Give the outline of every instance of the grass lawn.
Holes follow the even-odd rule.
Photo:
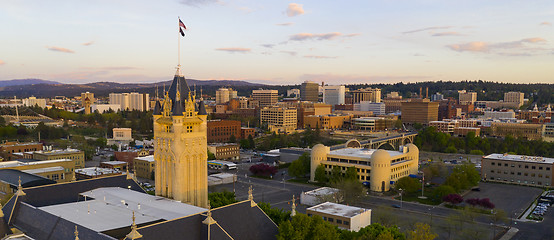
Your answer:
[[[421,195],[421,191],[420,191],[413,193],[404,193],[402,197],[403,202],[404,201],[411,202],[416,202],[429,205],[438,205],[443,201],[439,201],[433,200],[433,196],[432,194],[433,190],[430,186],[425,188],[424,196],[428,198],[424,199],[419,198]],[[397,194],[394,199],[400,200],[400,196]]]

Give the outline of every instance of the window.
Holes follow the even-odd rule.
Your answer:
[[[493,162],[491,162],[491,165],[494,166],[496,164]]]
[[[525,168],[528,169],[530,167],[527,165],[525,165]]]
[[[518,172],[517,175],[521,175],[521,172]]]
[[[59,180],[59,175],[57,174],[52,174],[52,180],[56,181]]]
[[[540,165],[539,170],[542,170],[544,168],[541,166]]]
[[[532,169],[536,169],[536,167],[534,166],[532,166]]]
[[[330,222],[334,222],[334,219],[332,218],[328,218],[329,223]]]
[[[344,221],[344,225],[349,225],[349,221]]]
[[[342,224],[342,220],[338,219],[337,218],[336,223],[341,224]]]
[[[491,173],[494,173],[494,170],[491,170]]]
[[[546,167],[546,170],[550,170],[550,167]]]
[[[509,165],[506,163],[503,165],[506,167]]]

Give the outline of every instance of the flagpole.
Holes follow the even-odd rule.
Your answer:
[[[177,32],[178,38],[178,67],[180,70],[180,35],[179,37],[180,33],[179,31]],[[180,29],[180,17],[178,17],[178,29]]]

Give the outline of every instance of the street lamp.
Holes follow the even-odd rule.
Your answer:
[[[400,207],[402,208],[402,199],[403,189],[401,188],[399,189],[400,193],[401,203]]]

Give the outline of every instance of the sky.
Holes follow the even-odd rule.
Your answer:
[[[182,72],[189,78],[202,80],[221,79],[240,80],[268,84],[299,84],[308,80],[334,85],[360,83],[390,83],[403,82],[480,80],[515,83],[554,83],[554,1],[548,0],[356,0],[340,1],[322,0],[300,1],[264,0],[162,0],[157,1],[135,0],[64,0],[33,1],[21,0],[0,0],[0,80],[36,78],[67,83],[86,83],[104,81],[127,83],[149,83],[169,80],[173,77],[178,61],[178,46],[180,42]],[[178,16],[187,27],[184,37],[180,37],[178,31]]]

